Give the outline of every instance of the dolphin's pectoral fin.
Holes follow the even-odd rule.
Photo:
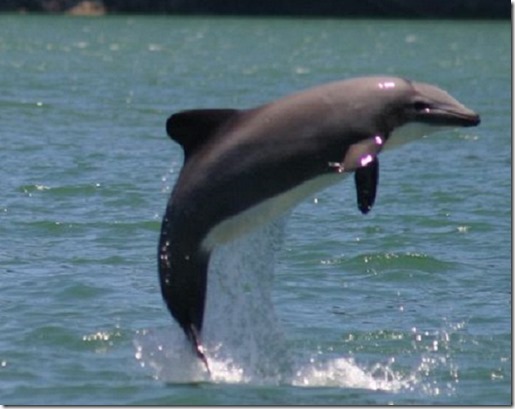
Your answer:
[[[377,135],[351,145],[347,150],[342,162],[328,162],[329,167],[334,168],[338,173],[349,172],[355,172],[355,180],[357,192],[357,201],[359,210],[364,214],[368,213],[371,209],[374,203],[376,194],[379,175],[379,167],[378,156],[385,142],[385,138],[379,135]]]
[[[355,181],[357,196],[357,202],[359,210],[364,214],[368,213],[371,209],[375,200],[379,175],[379,162],[377,157],[374,157],[371,162],[370,162],[363,167],[356,169],[355,174]]]
[[[225,124],[235,117],[239,111],[235,109],[197,109],[193,110],[182,111],[174,114],[169,117],[166,124],[166,129],[169,136],[183,147],[186,158],[199,146],[201,145],[219,130]]]
[[[385,140],[386,139],[378,135],[354,144],[349,147],[342,164],[344,171],[352,171],[366,167],[376,159],[384,144]]]
[[[365,167],[375,160],[382,149],[385,142],[385,138],[381,136],[377,135],[376,136],[368,138],[356,143],[350,145],[346,152],[342,161],[340,162],[328,162],[329,167],[335,169],[338,173],[348,172],[352,172]]]

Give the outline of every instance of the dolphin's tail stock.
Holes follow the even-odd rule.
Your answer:
[[[205,356],[204,348],[201,342],[199,333],[196,328],[194,324],[190,324],[186,332],[188,338],[192,345],[194,353],[196,354],[199,359],[203,362],[208,373],[210,375],[211,373],[207,359],[206,354]]]
[[[162,295],[165,302],[170,312],[182,328],[196,355],[204,364],[209,374],[210,372],[209,366],[201,340],[200,333],[202,328],[209,258],[209,254],[204,252],[197,252],[191,257],[192,252],[184,250],[173,257],[168,228],[168,221],[165,216],[159,247],[159,273]]]

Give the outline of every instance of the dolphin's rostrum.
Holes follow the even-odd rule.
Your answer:
[[[378,153],[384,148],[406,143],[446,127],[477,126],[480,117],[438,87],[394,77],[362,77],[322,85],[252,109],[205,109],[184,111],[171,115],[166,125],[168,135],[184,149],[184,163],[168,203],[163,219],[158,252],[158,266],[162,295],[168,308],[191,342],[198,356],[207,364],[200,338],[202,328],[209,261],[213,248],[229,241],[277,217],[310,195],[340,180],[344,174],[355,172],[358,209],[366,214],[374,205],[379,175]]]

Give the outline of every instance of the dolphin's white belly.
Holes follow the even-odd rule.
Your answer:
[[[335,173],[324,175],[307,181],[281,194],[268,199],[234,216],[223,221],[212,228],[202,242],[202,247],[208,250],[212,250],[215,246],[226,243],[282,215],[302,201],[319,191],[342,180],[348,173]]]
[[[340,173],[334,172],[307,181],[281,194],[268,199],[220,223],[212,228],[202,242],[202,247],[211,251],[215,246],[226,243],[282,215],[305,199],[335,183],[342,180],[349,172]],[[434,127],[423,124],[409,124],[400,127],[391,134],[384,147],[386,149],[391,149],[420,138],[434,132],[443,131],[444,127]]]

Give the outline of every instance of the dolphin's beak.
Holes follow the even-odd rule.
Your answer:
[[[456,127],[472,127],[480,124],[480,116],[475,112],[461,105],[460,106],[452,105],[432,105],[434,106],[429,106],[418,112],[416,120],[425,123],[435,126]]]
[[[460,109],[455,109],[455,106],[450,109],[440,108],[430,109],[430,114],[436,122],[435,123],[439,125],[451,126],[470,127],[476,126],[480,124],[480,116],[476,113],[469,109],[464,107]]]
[[[418,94],[413,106],[414,110],[415,121],[441,127],[470,127],[479,125],[480,119],[478,114],[465,106],[446,92],[432,85],[421,83],[413,83],[414,87]]]

